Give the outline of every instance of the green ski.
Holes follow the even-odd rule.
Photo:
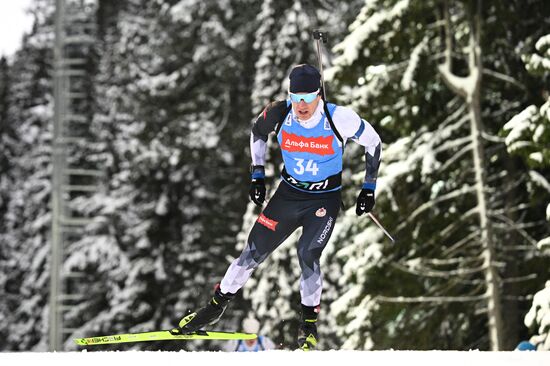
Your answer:
[[[199,339],[218,340],[244,340],[257,338],[257,334],[232,332],[210,331],[198,331],[193,333],[173,335],[169,330],[164,330],[162,331],[155,331],[139,333],[133,333],[112,335],[83,338],[74,339],[76,344],[82,346],[98,345],[124,343],[151,341],[172,340],[195,340]]]

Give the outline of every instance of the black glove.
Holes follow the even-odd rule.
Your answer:
[[[266,194],[266,191],[265,182],[263,178],[253,178],[251,182],[249,193],[250,198],[256,205],[260,206],[264,203]]]
[[[360,216],[364,213],[367,213],[371,211],[375,204],[375,195],[373,190],[364,188],[361,191],[357,199],[356,212],[357,215]]]

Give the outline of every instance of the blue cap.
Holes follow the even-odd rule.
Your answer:
[[[527,341],[522,341],[516,346],[516,350],[523,351],[536,351],[536,346],[531,343]]]
[[[309,93],[317,91],[320,87],[320,74],[316,67],[306,64],[301,64],[294,67],[289,75],[290,83],[289,91],[292,93]]]

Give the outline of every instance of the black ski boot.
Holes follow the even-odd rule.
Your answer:
[[[316,347],[318,341],[317,326],[316,324],[318,315],[320,308],[319,306],[313,307],[309,307],[302,304],[301,324],[298,333],[298,347],[304,351],[308,351]]]
[[[190,314],[181,319],[177,327],[170,332],[173,334],[187,334],[195,332],[204,328],[205,326],[216,323],[222,316],[229,302],[234,298],[235,294],[223,294],[217,285],[214,295],[207,305],[197,311]]]

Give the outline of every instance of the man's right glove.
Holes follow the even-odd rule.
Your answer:
[[[260,206],[264,203],[266,195],[266,191],[265,182],[263,178],[253,178],[251,182],[249,193],[250,198],[256,205]]]
[[[360,216],[364,213],[370,212],[374,206],[375,202],[375,198],[374,191],[371,189],[363,188],[360,193],[357,199],[356,212],[357,215]]]

